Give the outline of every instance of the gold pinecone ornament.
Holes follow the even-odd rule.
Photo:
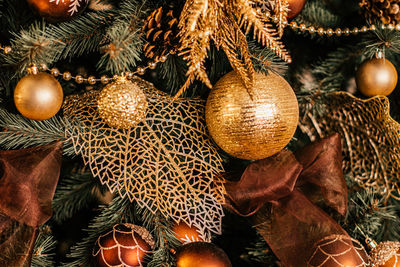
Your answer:
[[[144,52],[146,57],[153,59],[157,61],[163,56],[169,53],[175,53],[178,48],[179,44],[178,29],[178,22],[177,17],[174,10],[161,7],[152,12],[147,18],[144,26],[145,38],[147,42],[144,46]]]
[[[361,0],[360,5],[364,12],[365,16],[370,23],[374,23],[377,19],[381,20],[385,24],[395,24],[400,23],[400,0]]]

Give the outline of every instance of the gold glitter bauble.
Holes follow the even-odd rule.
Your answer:
[[[389,60],[382,58],[374,58],[364,62],[357,71],[356,78],[357,87],[362,94],[369,97],[380,95],[386,96],[390,95],[395,88],[397,84],[398,77],[397,70]]]
[[[382,267],[400,267],[400,242],[399,242],[385,241],[387,242],[382,242],[372,249],[370,253],[371,261],[371,266]]]
[[[256,73],[254,81],[254,85],[251,91],[253,96],[251,98],[240,78],[235,72],[230,72],[220,79],[211,91],[206,104],[206,122],[211,136],[219,147],[232,156],[243,159],[252,160],[262,159],[273,155],[283,149],[294,135],[297,125],[299,117],[299,111],[297,99],[290,85],[280,76],[271,72],[267,75]]]
[[[122,129],[127,129],[133,127],[145,118],[148,104],[146,96],[140,87],[135,83],[128,80],[124,77],[119,77],[117,80],[105,86],[101,92],[98,99],[98,109],[100,117],[111,127]]]
[[[54,116],[61,108],[63,101],[63,91],[59,82],[52,76],[46,73],[40,73],[24,76],[18,83],[14,92],[14,101],[17,108],[20,113],[27,118],[39,121],[48,119]]]

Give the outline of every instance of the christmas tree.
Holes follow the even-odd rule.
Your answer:
[[[400,246],[400,96],[397,84],[400,44],[400,2],[395,0],[0,0],[1,39],[0,112],[0,266],[159,266],[196,267],[205,266],[399,266]]]

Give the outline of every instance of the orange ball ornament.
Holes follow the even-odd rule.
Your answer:
[[[186,223],[180,222],[182,223],[176,224],[174,225],[173,229],[172,229],[175,234],[176,238],[177,238],[183,242],[186,243],[202,241],[204,241],[200,236],[197,229],[193,226],[192,227],[186,224]]]
[[[389,60],[382,58],[374,58],[364,62],[357,71],[356,76],[356,80],[357,86],[360,92],[364,95],[370,97],[380,95],[386,96],[390,95],[395,88],[397,84],[398,76],[397,71],[393,64]]]
[[[51,22],[60,22],[69,20],[78,15],[88,6],[89,0],[27,0],[27,2],[32,9],[40,16]]]
[[[351,238],[345,235],[333,235],[325,237],[321,240],[315,245],[315,249],[307,264],[308,267],[342,267],[346,266],[357,267],[361,267],[368,266],[368,256],[364,248],[358,241]]]
[[[372,249],[370,253],[371,261],[371,266],[382,267],[400,267],[400,242],[399,242],[385,241],[387,242],[382,242],[377,245],[373,248]]]
[[[211,243],[201,242],[193,242],[182,246],[176,255],[176,267],[204,267],[208,266],[217,267],[231,267],[232,265],[228,257],[222,249]]]
[[[54,116],[61,108],[63,101],[63,91],[59,82],[52,75],[45,73],[39,73],[37,74],[31,74],[24,77],[19,81],[14,91],[14,102],[16,107],[21,114],[27,118],[34,120],[40,121],[48,119]]]
[[[287,0],[289,7],[288,18],[293,18],[297,16],[302,10],[304,7],[306,3],[306,0]]]
[[[142,267],[144,258],[154,247],[154,241],[151,235],[145,228],[131,224],[117,224],[108,232],[97,239],[93,252],[93,256],[95,260],[95,267],[115,267],[119,266]]]

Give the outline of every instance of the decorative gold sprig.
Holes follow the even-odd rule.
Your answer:
[[[222,48],[226,54],[232,66],[240,76],[243,82],[251,94],[251,88],[253,83],[254,71],[245,35],[252,31],[254,39],[273,50],[276,54],[284,60],[290,62],[291,58],[279,39],[279,35],[283,33],[284,26],[287,25],[287,9],[288,5],[286,0],[270,0],[274,3],[274,7],[273,13],[278,12],[279,21],[277,30],[270,24],[271,18],[264,13],[256,6],[264,1],[258,0],[187,0],[182,11],[179,24],[181,44],[180,53],[188,63],[187,80],[175,97],[179,97],[190,85],[196,79],[201,81],[207,86],[211,88],[212,86],[207,74],[204,64],[210,45],[210,41],[213,40],[217,48]],[[241,28],[245,29],[245,33],[241,32]]]

